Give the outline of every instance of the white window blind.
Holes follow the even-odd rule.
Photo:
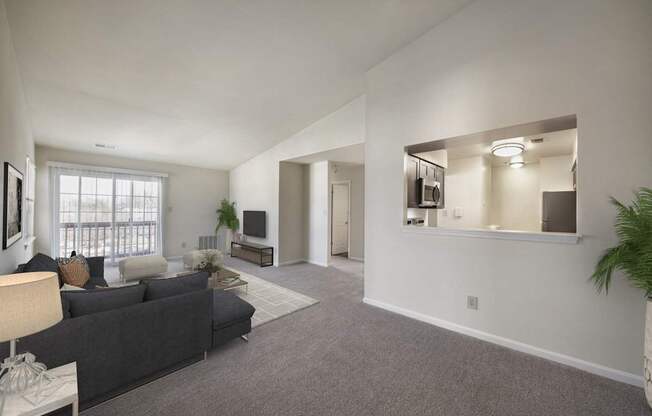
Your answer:
[[[132,256],[162,254],[163,230],[163,200],[164,178],[158,175],[132,174],[121,171],[111,172],[108,168],[94,169],[90,167],[50,166],[52,213],[51,230],[52,252],[54,256],[67,257],[73,250],[86,256],[104,256],[108,261],[115,262],[121,258]]]

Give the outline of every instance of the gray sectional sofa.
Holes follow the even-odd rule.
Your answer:
[[[169,279],[148,279],[135,286],[95,289],[79,292],[62,292],[63,320],[45,331],[20,339],[16,349],[20,352],[29,351],[50,368],[77,361],[80,409],[88,408],[189,364],[202,360],[208,350],[250,332],[252,316],[255,309],[232,293],[207,288],[208,273],[200,272],[192,275]],[[8,343],[1,343],[0,357],[9,356]],[[104,271],[94,270],[94,281],[99,284]],[[104,263],[94,258],[95,268]]]

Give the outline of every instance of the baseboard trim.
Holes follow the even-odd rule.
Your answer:
[[[291,260],[278,263],[278,267],[283,266],[291,265],[300,263],[304,263],[308,261],[305,259],[297,259],[295,260]]]
[[[644,378],[638,375],[626,372],[552,351],[471,328],[390,304],[366,297],[362,299],[365,304],[373,306],[446,329],[509,348],[518,351],[556,362],[617,381],[640,387],[644,387]]]
[[[349,257],[350,260],[352,260],[360,262],[364,262],[364,258],[360,257]]]

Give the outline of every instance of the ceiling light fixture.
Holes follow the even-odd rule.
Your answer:
[[[523,137],[514,138],[494,141],[491,146],[491,152],[494,156],[503,157],[510,157],[519,155],[525,150],[525,146],[523,143]]]
[[[511,158],[508,164],[511,168],[517,169],[522,167],[526,164],[525,163],[522,156],[518,155],[520,156],[515,156]]]

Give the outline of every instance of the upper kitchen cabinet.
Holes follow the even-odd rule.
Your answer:
[[[443,197],[444,177],[444,168],[409,154],[406,157],[406,171],[407,203],[407,208],[442,208],[444,201]]]
[[[406,176],[407,198],[407,206],[411,208],[418,208],[417,189],[417,180],[420,176],[419,175],[419,159],[415,157],[410,155],[406,155]]]

